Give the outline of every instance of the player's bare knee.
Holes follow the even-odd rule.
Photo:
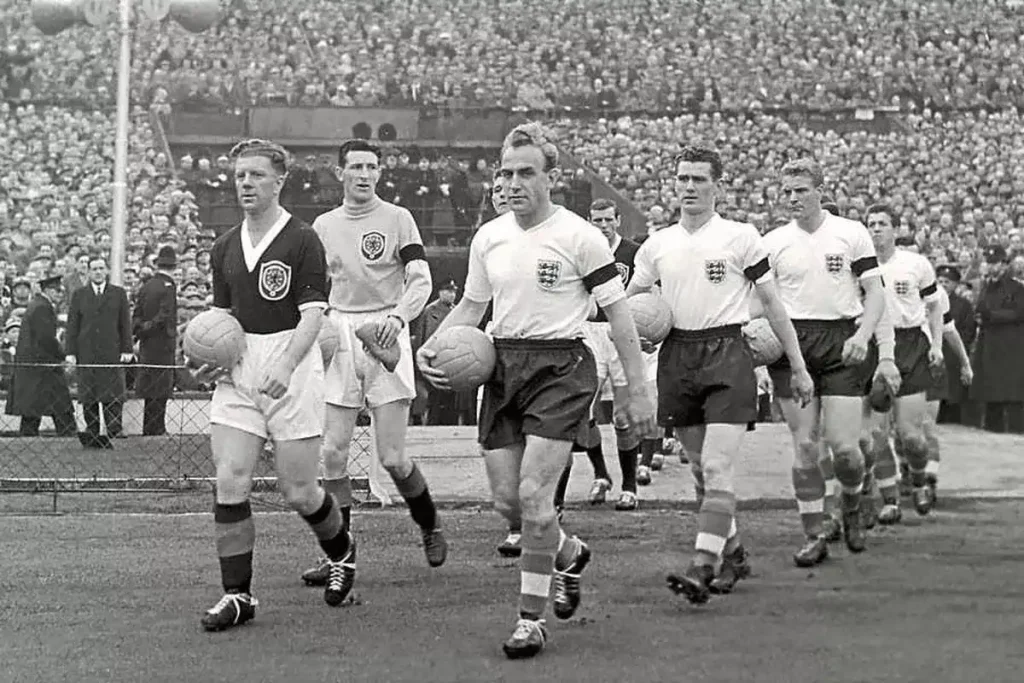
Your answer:
[[[549,487],[545,487],[537,479],[526,477],[519,483],[518,494],[520,508],[524,519],[543,520],[549,515],[555,515],[553,496]]]
[[[900,434],[899,439],[901,447],[901,451],[908,460],[918,460],[924,458],[927,454],[928,444],[922,429],[907,429]]]
[[[818,443],[809,439],[801,439],[796,442],[795,447],[795,454],[794,469],[806,470],[817,468],[819,464],[820,448]]]
[[[856,486],[862,481],[864,474],[864,461],[858,444],[843,443],[831,446],[833,457],[835,476],[843,486]]]
[[[308,516],[317,511],[323,501],[320,490],[315,481],[286,481],[279,478],[279,485],[283,496],[287,504],[299,514]]]
[[[411,459],[403,448],[395,447],[379,447],[378,457],[382,467],[394,478],[403,479],[407,477],[412,473],[413,463]]]
[[[724,455],[712,455],[705,452],[702,463],[702,469],[705,488],[711,490],[731,492],[734,487],[734,481],[733,466],[730,458]]]
[[[320,456],[326,478],[332,479],[346,476],[349,456],[349,447],[347,443],[342,446],[330,443],[325,439],[320,451]]]
[[[517,497],[514,493],[506,491],[495,491],[493,497],[493,502],[494,510],[505,519],[511,521],[520,521],[522,516]]]

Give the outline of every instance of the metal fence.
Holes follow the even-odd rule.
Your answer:
[[[210,391],[174,391],[167,401],[164,420],[165,434],[144,435],[144,401],[132,388],[133,376],[143,369],[183,371],[183,366],[106,366],[15,363],[3,366],[3,391],[0,395],[0,494],[37,494],[51,497],[53,511],[57,511],[61,495],[94,493],[117,494],[194,494],[214,491],[215,469],[209,438]],[[389,496],[381,485],[369,416],[361,416],[350,450],[349,469],[357,502],[389,504]],[[272,507],[283,507],[283,499],[277,491],[272,442],[268,442],[254,470],[253,499]],[[124,397],[96,405],[91,403],[98,393]],[[98,419],[92,429],[85,415],[95,408]],[[37,433],[33,418],[42,417]]]

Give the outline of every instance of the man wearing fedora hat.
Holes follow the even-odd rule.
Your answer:
[[[15,357],[16,366],[12,374],[6,409],[8,415],[22,416],[19,433],[23,436],[38,436],[42,416],[47,415],[52,418],[57,433],[63,436],[76,436],[77,430],[68,384],[64,372],[64,354],[57,336],[57,323],[56,306],[62,295],[61,276],[55,276],[39,280],[40,292],[30,301],[23,317]]]
[[[144,398],[143,423],[143,436],[157,436],[166,434],[165,417],[167,400],[171,397],[174,385],[175,372],[177,324],[177,287],[173,277],[177,262],[176,252],[172,246],[164,246],[159,250],[155,263],[157,272],[140,287],[133,307],[132,331],[139,344],[138,360],[139,366],[135,382],[137,396]]]

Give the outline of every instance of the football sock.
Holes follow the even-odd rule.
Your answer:
[[[425,480],[416,464],[414,462],[412,470],[406,478],[400,479],[392,475],[393,482],[409,507],[411,517],[421,529],[431,531],[437,529],[437,517],[436,508],[431,497]]]
[[[659,446],[663,442],[659,439],[642,439],[640,445],[640,460],[639,464],[647,467],[651,466],[655,453],[659,450]]]
[[[559,528],[557,523],[545,525],[543,531],[538,529],[527,519],[524,523],[524,531],[521,541],[522,550],[520,563],[521,583],[518,610],[521,618],[537,620],[543,617],[549,598],[551,583],[560,536]]]
[[[325,490],[333,496],[342,516],[343,529],[347,530],[351,529],[351,519],[352,493],[350,477],[346,476],[336,479],[324,479],[323,484]]]
[[[340,510],[331,493],[325,492],[324,499],[318,510],[311,514],[303,516],[304,520],[309,524],[317,538],[322,549],[330,560],[336,562],[344,558],[349,548],[349,535],[347,530],[344,526]]]
[[[635,446],[631,449],[619,449],[618,455],[622,477],[622,490],[637,493],[636,473],[637,467],[637,459],[639,448]]]
[[[586,454],[592,465],[595,479],[603,479],[611,481],[611,478],[609,474],[605,463],[602,445],[599,443],[595,446],[591,447],[586,450]]]
[[[816,538],[823,534],[825,515],[825,481],[820,467],[814,466],[810,468],[792,468],[792,480],[803,530],[808,538]]]
[[[573,459],[571,454],[560,476],[556,488],[554,496],[554,504],[557,509],[564,505],[566,493],[572,469]]]
[[[226,593],[250,593],[251,589],[255,528],[250,503],[248,501],[238,504],[214,504],[214,518],[216,529],[216,546],[221,570],[222,584]]]
[[[736,504],[735,495],[729,492],[712,489],[706,491],[698,516],[698,532],[695,545],[698,557],[698,562],[712,566],[716,566],[722,555],[733,526],[733,520]]]

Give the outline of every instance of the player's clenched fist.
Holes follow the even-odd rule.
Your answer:
[[[657,428],[655,409],[645,387],[641,387],[637,392],[631,392],[625,409],[627,418],[631,426],[641,434],[654,433]]]
[[[858,365],[864,362],[867,357],[868,349],[868,339],[858,333],[850,337],[844,344],[842,352],[842,360],[845,365]]]

